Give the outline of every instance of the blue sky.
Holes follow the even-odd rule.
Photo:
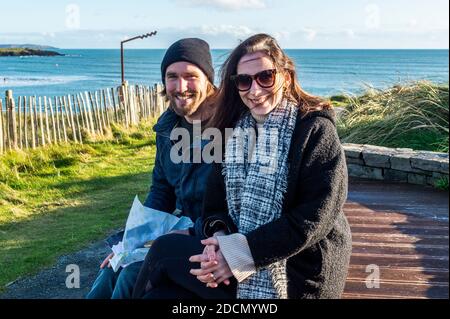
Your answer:
[[[314,0],[159,0],[129,0],[125,1],[89,0],[59,1],[43,0],[37,1],[23,0],[19,1],[3,1],[0,23],[0,44],[13,43],[46,44],[62,48],[118,48],[121,39],[157,30],[158,36],[148,39],[135,41],[126,46],[137,48],[165,48],[178,38],[195,36],[206,39],[213,48],[230,48],[253,33],[265,32],[274,35],[284,48],[424,48],[449,48],[449,0]]]

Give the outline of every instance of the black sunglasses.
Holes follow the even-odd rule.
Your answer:
[[[272,69],[270,70],[266,70],[259,72],[254,75],[243,74],[239,74],[231,76],[231,80],[235,83],[236,86],[239,91],[248,91],[251,87],[254,79],[260,87],[265,88],[270,88],[274,86],[276,77],[277,69]]]

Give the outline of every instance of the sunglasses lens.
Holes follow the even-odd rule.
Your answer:
[[[275,84],[276,70],[266,70],[258,73],[253,76],[246,74],[241,74],[233,76],[236,86],[239,91],[249,91],[252,86],[253,79],[255,79],[259,86],[263,88],[271,88]]]
[[[257,75],[256,79],[259,85],[264,88],[268,88],[273,86],[275,82],[275,72],[272,70],[265,70],[267,71],[263,71],[258,74]]]
[[[252,84],[252,80],[251,76],[247,75],[238,75],[235,80],[236,85],[238,89],[238,90],[243,91],[249,90],[250,89]]]

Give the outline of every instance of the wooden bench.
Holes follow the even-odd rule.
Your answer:
[[[343,297],[348,299],[373,298],[416,298],[420,299],[437,298],[449,299],[449,244],[448,213],[448,193],[429,188],[418,186],[359,180],[351,180],[348,201],[343,207],[352,229],[353,246],[349,272]],[[375,277],[379,273],[379,280]]]

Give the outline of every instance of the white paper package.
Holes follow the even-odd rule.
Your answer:
[[[112,247],[115,256],[110,260],[111,267],[116,272],[121,267],[125,267],[135,262],[143,261],[150,248],[145,248],[144,245],[147,241],[153,240],[173,230],[178,230],[187,229],[193,226],[192,220],[186,216],[178,217],[171,214],[146,207],[142,205],[137,196],[136,196],[130,211],[126,224],[123,240],[116,245]]]

